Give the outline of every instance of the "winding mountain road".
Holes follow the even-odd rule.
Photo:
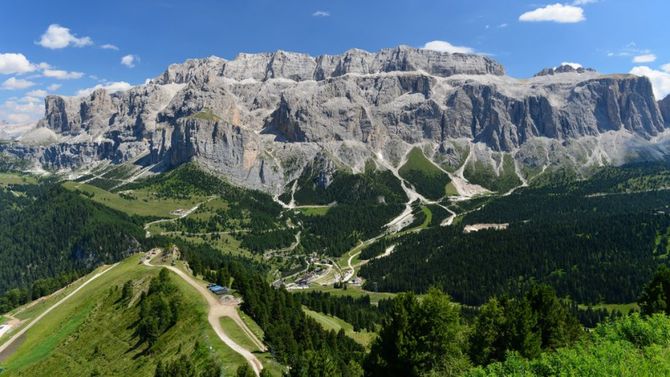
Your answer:
[[[181,270],[173,266],[153,266],[147,258],[143,262],[146,266],[153,267],[163,267],[168,269],[176,274],[199,292],[205,299],[209,307],[208,316],[208,321],[218,336],[226,345],[246,359],[252,367],[256,375],[259,376],[263,366],[259,359],[250,351],[238,344],[225,333],[220,320],[223,317],[229,317],[236,323],[249,338],[259,350],[263,352],[268,350],[263,344],[253,333],[241,319],[237,310],[236,305],[221,303],[211,292],[192,277]]]

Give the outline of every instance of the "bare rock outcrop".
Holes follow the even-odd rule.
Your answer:
[[[649,79],[631,75],[602,75],[592,70],[565,65],[544,70],[532,78],[521,80],[506,76],[503,67],[488,56],[456,54],[399,46],[374,53],[353,49],[339,55],[324,55],[317,57],[283,51],[257,54],[240,54],[233,60],[211,57],[172,65],[161,75],[147,83],[122,92],[110,93],[101,89],[81,97],[47,96],[45,116],[37,127],[50,130],[48,141],[28,147],[17,144],[1,146],[8,154],[13,150],[48,170],[81,169],[101,161],[120,163],[137,160],[165,169],[195,159],[239,185],[279,193],[306,169],[322,169],[314,174],[326,185],[336,168],[360,171],[369,159],[385,158],[396,163],[413,143],[432,146],[435,152],[431,158],[449,168],[458,168],[475,144],[488,153],[470,153],[470,160],[481,158],[491,165],[502,162],[501,154],[512,154],[520,166],[535,169],[551,163],[568,163],[574,166],[625,162],[626,151],[633,147],[637,156],[664,156],[665,147],[651,145],[670,125],[670,97],[656,103]],[[608,146],[597,149],[597,140],[602,140]]]

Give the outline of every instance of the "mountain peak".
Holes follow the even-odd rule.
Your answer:
[[[585,68],[581,66],[567,63],[563,63],[563,64],[557,67],[550,68],[546,68],[534,75],[534,77],[547,76],[565,73],[574,73],[581,74],[589,72],[596,72],[596,70],[589,68]]]
[[[185,83],[191,80],[217,76],[241,81],[247,79],[262,81],[281,78],[295,81],[322,80],[347,74],[358,74],[363,75],[394,72],[402,72],[423,71],[434,76],[445,77],[462,74],[469,75],[492,75],[501,76],[505,74],[504,68],[491,58],[472,54],[452,54],[403,45],[395,47],[383,49],[375,54],[361,49],[351,49],[339,55],[324,55],[313,57],[304,53],[279,50],[274,52],[254,53],[240,53],[232,61],[215,57],[188,60],[184,63],[171,65],[156,81],[161,84],[172,83]]]

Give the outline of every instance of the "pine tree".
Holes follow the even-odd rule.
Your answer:
[[[661,313],[670,314],[670,268],[665,265],[661,265],[654,276],[644,289],[642,295],[638,301],[642,314],[649,315],[656,313]]]

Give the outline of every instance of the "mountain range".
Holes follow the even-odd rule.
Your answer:
[[[467,195],[498,187],[490,181],[512,176],[520,185],[548,169],[567,169],[582,176],[603,165],[618,165],[635,161],[664,160],[670,153],[670,97],[657,102],[648,78],[625,74],[605,74],[568,65],[545,69],[530,79],[518,79],[507,76],[503,66],[488,56],[440,52],[401,46],[372,53],[354,48],[340,55],[313,56],[281,51],[271,53],[241,54],[232,60],[212,57],[171,65],[162,75],[126,91],[111,93],[103,89],[78,97],[46,96],[44,117],[35,127],[11,138],[11,142],[0,144],[0,152],[29,161],[32,170],[45,170],[78,175],[104,164],[134,163],[139,172],[162,171],[192,160],[243,187],[258,189],[277,195],[287,191],[300,176],[311,175],[315,184],[327,185],[336,171],[359,173],[372,161],[381,169],[400,167],[411,149],[419,146],[426,157],[454,180],[460,195]]]

